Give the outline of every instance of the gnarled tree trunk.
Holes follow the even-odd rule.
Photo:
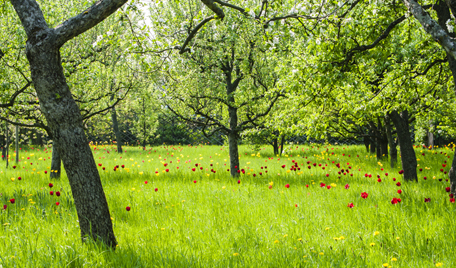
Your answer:
[[[403,110],[400,114],[396,111],[389,112],[389,115],[395,126],[400,144],[400,148],[402,167],[404,171],[403,176],[406,181],[417,181],[417,170],[416,172],[417,164],[416,155],[413,146],[409,129],[409,125],[408,120],[409,118],[407,110]]]
[[[61,174],[61,159],[59,153],[58,146],[55,140],[53,142],[53,147],[51,165],[51,171],[50,178],[60,178]]]
[[[89,236],[96,240],[101,240],[106,244],[114,248],[117,243],[114,234],[108,206],[96,165],[87,139],[85,135],[80,111],[70,92],[62,67],[59,49],[69,40],[93,27],[110,15],[123,5],[127,0],[98,1],[88,9],[53,29],[48,27],[42,12],[36,0],[10,0],[21,21],[28,38],[26,45],[26,55],[30,65],[31,75],[37,95],[39,99],[40,107],[47,121],[54,140],[58,145],[58,152],[62,159],[70,184],[76,208],[83,241]]]

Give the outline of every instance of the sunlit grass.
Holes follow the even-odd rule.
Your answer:
[[[449,186],[445,172],[449,170],[453,151],[447,148],[430,150],[417,148],[419,183],[405,183],[398,173],[400,167],[391,170],[387,161],[378,161],[360,146],[307,146],[293,145],[280,157],[271,154],[272,148],[265,147],[258,151],[246,146],[240,148],[240,168],[246,172],[236,179],[229,177],[229,159],[227,147],[214,146],[166,146],[143,149],[128,147],[123,155],[116,154],[114,146],[92,146],[109,205],[119,246],[113,252],[96,243],[82,244],[75,209],[65,172],[60,180],[49,180],[51,150],[22,149],[20,163],[11,163],[8,170],[0,169],[0,205],[8,205],[0,214],[0,264],[6,267],[79,267],[84,265],[114,267],[233,267],[237,266],[258,267],[381,267],[387,263],[386,267],[431,267],[443,262],[443,267],[454,267],[456,204],[451,203],[445,188]],[[394,205],[390,202],[394,198],[400,198],[401,202]],[[296,161],[300,170],[290,171]],[[367,198],[360,197],[363,192],[369,193]],[[353,208],[346,207],[353,202]]]

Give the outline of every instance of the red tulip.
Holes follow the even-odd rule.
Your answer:
[[[399,182],[395,184],[399,187],[400,185],[401,187],[401,183]]]
[[[446,192],[450,192],[450,187],[447,187],[445,188]]]
[[[145,184],[149,183],[147,182],[149,181],[145,181]]]
[[[349,184],[346,184],[345,187],[345,189],[349,189],[350,185],[349,187]]]
[[[362,194],[361,192],[361,196],[364,200],[365,199],[368,197],[368,193],[364,192]]]
[[[195,181],[192,182],[197,183],[196,179]]]
[[[396,192],[399,194],[403,193],[402,192],[402,190],[400,189]]]
[[[59,206],[61,204],[58,202],[56,202],[56,206]]]
[[[450,202],[452,203],[455,203],[455,198],[450,198]]]
[[[52,188],[53,186],[53,184],[51,183],[49,183],[49,187]]]
[[[155,192],[159,191],[158,190],[158,188],[155,188]]]
[[[60,192],[58,190],[56,193],[56,196],[60,196]]]
[[[347,207],[352,208],[354,207],[353,203],[349,203],[347,206]]]
[[[53,195],[55,193],[52,191],[50,191],[50,195]]]
[[[11,199],[9,200],[11,204],[14,204],[15,203],[15,199]]]
[[[285,188],[289,188],[290,186],[291,185],[287,184],[286,183]]]
[[[130,211],[131,208],[128,206],[126,208],[127,211]]]
[[[430,202],[432,200],[429,198],[425,198],[425,202]]]

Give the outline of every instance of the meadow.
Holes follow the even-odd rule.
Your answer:
[[[70,188],[64,170],[59,180],[49,178],[52,148],[20,148],[20,163],[11,162],[7,170],[0,161],[0,267],[272,267],[456,267],[454,255],[456,242],[456,204],[448,192],[448,174],[453,156],[452,145],[441,148],[416,148],[419,182],[406,182],[402,180],[400,160],[396,169],[390,169],[388,160],[378,161],[361,146],[309,144],[288,146],[283,156],[272,155],[272,147],[253,148],[248,146],[240,146],[240,177],[230,178],[228,147],[203,145],[191,146],[185,145],[149,147],[144,150],[138,147],[125,147],[124,154],[117,154],[113,145],[91,145],[107,198],[118,244],[114,251],[96,242],[81,243],[79,226]]]

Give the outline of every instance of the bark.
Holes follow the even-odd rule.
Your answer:
[[[6,160],[6,168],[8,167],[9,161],[9,135],[8,124],[9,123],[5,122],[6,132],[6,155],[5,153]]]
[[[238,177],[239,173],[236,171],[240,169],[239,163],[239,159],[237,135],[233,133],[229,133],[231,134],[228,134],[229,145],[230,165],[230,173],[232,177]]]
[[[397,162],[397,151],[396,144],[394,141],[392,134],[390,122],[390,119],[388,115],[386,115],[385,118],[385,126],[387,139],[389,147],[390,161],[390,167],[393,169],[395,166]]]
[[[284,150],[285,135],[282,135],[281,140],[280,150],[279,155],[281,156]]]
[[[19,161],[19,127],[17,124],[15,127],[15,144],[16,158],[15,160],[17,164]]]
[[[417,164],[416,155],[413,146],[409,129],[408,116],[408,111],[406,110],[399,113],[395,111],[390,112],[389,116],[393,122],[395,126],[400,144],[400,148],[402,167],[404,171],[403,176],[406,181],[417,181],[417,170],[416,172]]]
[[[370,153],[372,154],[376,152],[375,137],[375,133],[371,128],[370,135]]]
[[[278,142],[278,138],[276,136],[273,141],[273,145],[274,153],[275,156],[279,154]]]
[[[96,165],[87,139],[85,135],[80,111],[72,96],[64,75],[59,49],[66,42],[96,25],[121,7],[127,0],[98,1],[85,11],[59,25],[54,29],[49,28],[39,6],[35,0],[10,0],[20,19],[28,38],[26,45],[26,55],[29,62],[32,80],[39,99],[40,107],[46,119],[54,140],[58,145],[58,152],[62,159],[70,184],[76,208],[83,242],[89,237],[95,240],[102,240],[105,244],[114,248],[117,243],[114,234],[108,206]]]
[[[366,136],[364,138],[363,136],[363,141],[366,149],[366,153],[369,153],[369,150],[370,138]]]
[[[427,132],[427,143],[428,147],[429,147],[433,148],[434,146],[434,135],[429,129]],[[430,127],[432,128],[433,126],[431,125]]]
[[[455,59],[456,57],[456,43],[452,39],[450,35],[446,32],[444,28],[431,18],[427,12],[414,0],[403,0],[406,6],[414,17],[418,20],[423,27],[425,31],[433,37],[435,41],[437,41],[446,51],[449,57]]]
[[[111,115],[113,124],[114,133],[116,138],[117,150],[118,153],[123,153],[121,135],[118,125],[117,115],[115,107],[113,107],[111,111]]]
[[[5,135],[1,134],[3,135],[0,135],[0,141],[2,149],[2,160],[5,160],[6,150],[6,146]]]
[[[61,174],[61,160],[58,149],[58,146],[55,140],[53,142],[53,147],[51,165],[51,171],[50,178],[54,178],[56,179],[60,178]]]

